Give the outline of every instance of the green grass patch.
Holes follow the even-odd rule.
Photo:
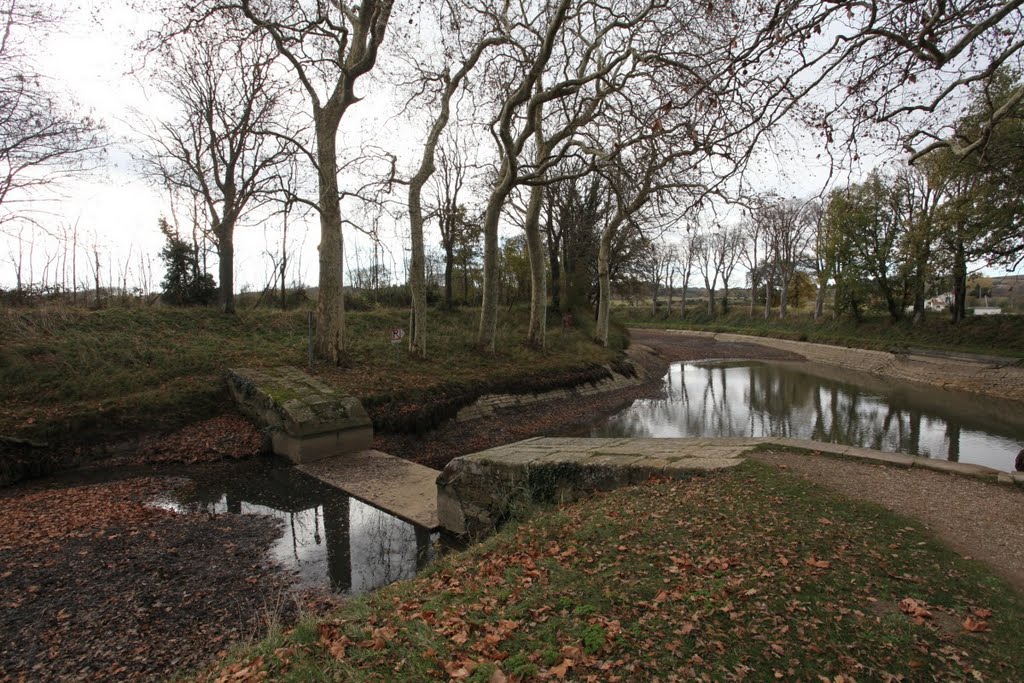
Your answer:
[[[1024,680],[1024,657],[1016,635],[1024,613],[1022,598],[978,563],[962,559],[937,542],[918,524],[871,505],[855,503],[759,463],[749,462],[730,472],[623,489],[558,509],[546,508],[465,552],[442,559],[423,576],[354,600],[316,625],[307,624],[236,657],[212,675],[267,672],[272,680],[406,681],[460,679],[475,680],[551,678],[575,680],[723,680],[821,680]]]
[[[6,398],[0,410],[0,434],[45,440],[114,436],[142,429],[172,428],[223,410],[230,404],[223,377],[228,367],[287,365],[307,366],[307,324],[305,311],[248,310],[229,317],[211,309],[152,307],[91,311],[68,309],[4,309],[0,313],[0,393]],[[551,315],[547,348],[541,351],[525,347],[526,309],[501,312],[496,354],[481,353],[476,346],[477,311],[431,311],[427,360],[411,358],[403,345],[397,354],[388,337],[391,327],[408,327],[407,310],[383,309],[347,313],[347,356],[344,368],[316,365],[313,372],[359,398],[382,416],[380,427],[432,426],[481,392],[566,385],[606,373],[600,367],[614,360],[616,352],[594,344],[584,329],[561,332],[559,317]]]
[[[743,334],[887,351],[903,351],[914,348],[1024,358],[1024,316],[1003,315],[969,317],[955,326],[945,315],[934,313],[917,324],[907,319],[894,324],[888,317],[872,316],[860,323],[827,317],[816,321],[812,315],[799,310],[779,321],[776,313],[766,321],[761,315],[750,316],[745,311],[712,317],[701,311],[689,311],[686,319],[680,319],[678,311],[667,314],[663,310],[653,316],[649,308],[624,307],[616,309],[615,314],[622,325],[661,329],[686,329]]]

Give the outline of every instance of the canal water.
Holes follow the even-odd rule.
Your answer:
[[[662,398],[638,400],[626,409],[593,425],[590,436],[689,437],[734,436],[804,438],[981,465],[1012,472],[1016,455],[1024,445],[1024,404],[924,386],[885,380],[841,369],[804,363],[765,362],[744,360],[672,364],[665,378]]]
[[[337,593],[354,594],[368,592],[397,580],[410,578],[436,556],[440,541],[438,534],[429,532],[354,498],[299,471],[281,458],[261,457],[234,463],[219,463],[189,468],[186,475],[190,480],[159,505],[175,510],[216,514],[258,514],[271,516],[282,520],[284,533],[270,550],[270,557],[295,573],[302,584],[329,588]]]

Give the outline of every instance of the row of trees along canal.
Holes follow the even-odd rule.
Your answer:
[[[588,269],[597,279],[597,338],[607,343],[612,281],[674,225],[688,228],[687,250],[709,277],[731,277],[719,254],[746,256],[754,287],[777,281],[782,312],[794,272],[811,267],[820,281],[835,280],[841,303],[856,314],[872,279],[898,316],[897,291],[903,287],[918,303],[934,254],[947,253],[958,283],[970,258],[1019,263],[1021,250],[1018,123],[1023,90],[1014,72],[1024,40],[1020,2],[870,2],[630,0],[613,4],[564,0],[482,3],[453,0],[418,6],[375,0],[348,5],[332,0],[167,0],[165,25],[142,45],[151,79],[159,85],[173,115],[145,122],[149,176],[193,201],[218,253],[221,308],[234,310],[234,231],[249,213],[275,206],[286,223],[292,210],[314,210],[320,221],[316,351],[333,363],[344,354],[343,233],[356,227],[354,206],[391,206],[401,196],[409,231],[412,351],[428,353],[425,223],[436,219],[441,226],[449,274],[458,248],[475,229],[482,235],[479,345],[493,353],[501,287],[499,227],[503,221],[520,225],[529,269],[529,345],[544,347],[548,296],[561,303],[573,297],[573,278]],[[866,182],[804,205],[751,197],[744,177],[751,161],[774,142],[782,124],[814,132],[840,169],[854,161],[865,135],[903,146],[916,166],[892,176],[876,173]],[[393,88],[405,119],[421,131],[417,161],[405,169],[386,139],[359,139],[360,153],[339,158],[339,145],[358,136],[343,125],[360,99],[359,88]],[[747,203],[749,220],[740,230],[703,230],[712,208],[726,202]],[[69,168],[90,146],[81,142],[59,159],[36,154],[39,167]],[[484,188],[472,197],[462,188],[471,179]],[[593,246],[584,255],[577,247],[584,232]],[[752,249],[737,249],[732,239],[743,239]]]

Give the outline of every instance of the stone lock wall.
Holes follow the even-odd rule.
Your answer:
[[[599,382],[582,384],[575,387],[559,389],[543,392],[520,394],[490,394],[482,396],[474,403],[461,409],[455,418],[458,422],[492,416],[504,409],[511,409],[554,401],[563,401],[623,389],[644,383],[647,379],[642,369],[636,365],[636,376],[631,377],[617,373],[609,368],[612,377]]]

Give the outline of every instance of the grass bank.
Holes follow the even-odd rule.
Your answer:
[[[894,324],[888,317],[872,316],[859,323],[844,319],[824,318],[816,321],[811,314],[803,311],[794,312],[781,321],[776,314],[766,321],[762,315],[749,316],[746,311],[734,311],[726,315],[708,316],[706,311],[690,309],[685,319],[681,319],[677,310],[668,315],[663,309],[654,315],[649,308],[623,307],[615,310],[616,319],[627,326],[667,329],[686,329],[744,334],[877,350],[894,350],[921,349],[1024,358],[1024,316],[1001,315],[969,317],[955,326],[943,315],[933,314],[916,325],[907,319]]]
[[[1016,635],[1024,613],[1024,600],[978,563],[957,557],[916,524],[874,506],[852,502],[760,463],[747,462],[735,470],[678,482],[660,482],[624,489],[568,506],[543,510],[465,552],[441,560],[420,577],[354,600],[322,620],[309,619],[240,653],[204,678],[266,676],[271,680],[420,681],[424,680],[521,681],[547,678],[586,681],[647,680],[1024,680],[1024,657]]]
[[[150,307],[92,311],[69,309],[5,309],[0,312],[0,386],[0,434],[25,439],[60,442],[117,438],[138,432],[166,430],[219,413],[229,406],[223,371],[232,366],[307,365],[307,324],[305,311],[254,310],[227,317],[211,309]],[[402,347],[398,358],[387,334],[392,327],[407,327],[407,312],[395,308],[347,314],[349,354],[345,367],[315,366],[316,374],[378,408],[387,424],[398,429],[443,418],[444,410],[434,409],[423,419],[412,406],[441,402],[445,406],[482,390],[528,386],[532,382],[568,382],[594,372],[615,358],[615,352],[593,344],[586,328],[563,334],[552,315],[548,348],[541,352],[524,347],[527,313],[519,308],[502,313],[495,355],[481,354],[475,346],[477,319],[476,311],[431,312],[428,360],[411,359]]]

